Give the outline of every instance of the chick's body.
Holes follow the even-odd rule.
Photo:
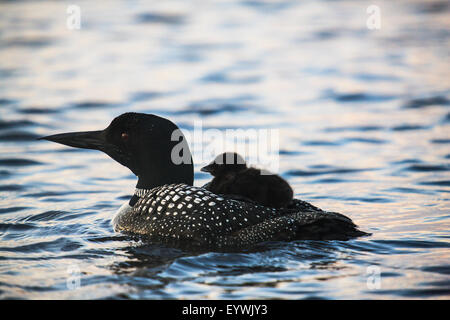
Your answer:
[[[211,164],[201,169],[203,171],[210,172],[215,178],[205,187],[212,192],[217,194],[236,195],[250,199],[261,205],[276,208],[286,207],[292,201],[293,195],[293,191],[289,184],[284,179],[277,175],[256,168],[248,167],[240,156],[234,153],[234,157],[225,158],[231,153],[220,154]],[[227,162],[226,159],[233,159],[234,162]]]

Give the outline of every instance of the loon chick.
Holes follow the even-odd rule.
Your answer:
[[[243,158],[238,153],[227,152],[219,155],[209,164],[201,169],[201,171],[210,173],[215,178],[204,188],[216,194],[237,195],[245,197],[267,207],[278,208],[286,207],[292,200],[293,196],[293,191],[289,184],[284,179],[277,175],[256,168],[248,167]]]
[[[138,178],[136,190],[130,200],[121,207],[113,220],[113,226],[116,231],[144,235],[153,242],[191,248],[195,246],[214,249],[227,248],[242,248],[266,241],[287,241],[299,239],[344,240],[369,234],[358,230],[352,220],[341,214],[323,211],[303,201],[294,199],[292,205],[285,209],[271,208],[218,195],[203,188],[193,186],[193,166],[191,154],[185,137],[176,125],[167,119],[150,114],[134,113],[125,113],[115,118],[106,129],[98,131],[77,132],[58,134],[40,138],[74,147],[100,150],[121,164],[129,168]]]

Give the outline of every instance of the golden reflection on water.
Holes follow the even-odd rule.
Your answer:
[[[289,9],[263,13],[239,2],[173,1],[169,2],[115,1],[106,6],[98,1],[82,1],[82,30],[72,32],[66,28],[66,2],[38,2],[8,2],[0,4],[0,72],[13,75],[0,78],[0,98],[18,100],[16,104],[0,106],[0,119],[4,121],[29,120],[34,124],[23,129],[40,136],[61,132],[104,129],[114,117],[126,111],[133,111],[162,114],[177,123],[189,126],[200,119],[205,127],[266,127],[279,129],[281,150],[294,153],[280,156],[280,171],[294,187],[296,196],[325,209],[344,213],[373,236],[345,244],[325,246],[314,253],[330,250],[330,254],[321,265],[306,259],[303,266],[293,259],[263,255],[259,264],[279,264],[287,270],[280,272],[247,273],[234,277],[220,276],[226,281],[236,281],[234,290],[225,289],[206,269],[215,270],[218,265],[191,261],[205,268],[184,269],[175,263],[169,263],[164,275],[178,272],[195,274],[201,283],[186,278],[161,288],[176,297],[222,298],[228,294],[235,298],[261,297],[304,298],[303,289],[319,288],[325,298],[397,298],[396,292],[434,286],[421,284],[442,281],[444,274],[422,270],[448,264],[449,199],[448,172],[449,146],[448,111],[443,104],[408,110],[405,105],[414,99],[449,95],[449,39],[443,31],[449,29],[448,9],[428,15],[416,10],[422,1],[378,1],[383,21],[381,31],[368,31],[365,26],[367,4],[350,1],[325,2],[311,1],[292,5]],[[58,298],[104,297],[112,293],[141,292],[133,285],[110,282],[84,285],[76,293],[65,290],[67,264],[78,263],[86,276],[115,276],[120,273],[147,271],[139,256],[132,256],[128,241],[99,242],[88,237],[115,237],[109,222],[115,210],[134,189],[135,179],[127,169],[94,151],[69,151],[66,147],[31,140],[27,141],[0,141],[1,158],[24,158],[42,162],[38,165],[0,168],[14,174],[0,178],[3,185],[21,185],[23,189],[1,191],[0,198],[1,208],[30,207],[26,210],[1,213],[1,222],[21,224],[46,211],[63,211],[76,216],[32,222],[43,228],[31,234],[4,232],[1,244],[0,279],[10,285],[10,296],[34,298],[54,298],[54,292],[35,293],[25,286],[57,287]],[[379,265],[387,275],[382,278],[383,295],[366,289],[366,267],[369,263]],[[54,247],[12,251],[4,249],[30,245],[35,241],[58,243],[68,239],[68,248],[79,243],[81,250],[54,253]],[[182,112],[198,106],[215,107],[221,103],[248,108],[244,111],[217,113],[208,116]],[[184,17],[179,24],[137,22],[142,13],[164,13]],[[418,170],[410,167],[415,164],[442,166],[441,170]],[[107,104],[103,107],[75,107],[86,102]],[[135,99],[136,93],[157,94],[151,99]],[[210,178],[200,174],[194,184],[201,186]],[[23,113],[24,109],[57,111],[53,113]],[[347,173],[319,173],[334,169],[352,169]],[[77,258],[72,255],[86,253],[102,257]],[[141,262],[144,267],[126,267],[132,262]],[[194,154],[197,175],[200,155]],[[302,176],[289,173],[296,170],[308,173]],[[18,276],[6,272],[16,268]],[[52,259],[35,262],[39,257]]]

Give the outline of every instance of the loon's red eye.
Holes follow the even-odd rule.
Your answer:
[[[125,132],[121,134],[121,136],[122,140],[126,142],[127,140],[128,142],[129,137],[128,133],[125,133]]]

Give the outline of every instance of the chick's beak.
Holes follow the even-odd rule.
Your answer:
[[[204,172],[208,172],[208,173],[212,172],[214,168],[214,164],[209,164],[206,166],[201,168],[200,171]]]

